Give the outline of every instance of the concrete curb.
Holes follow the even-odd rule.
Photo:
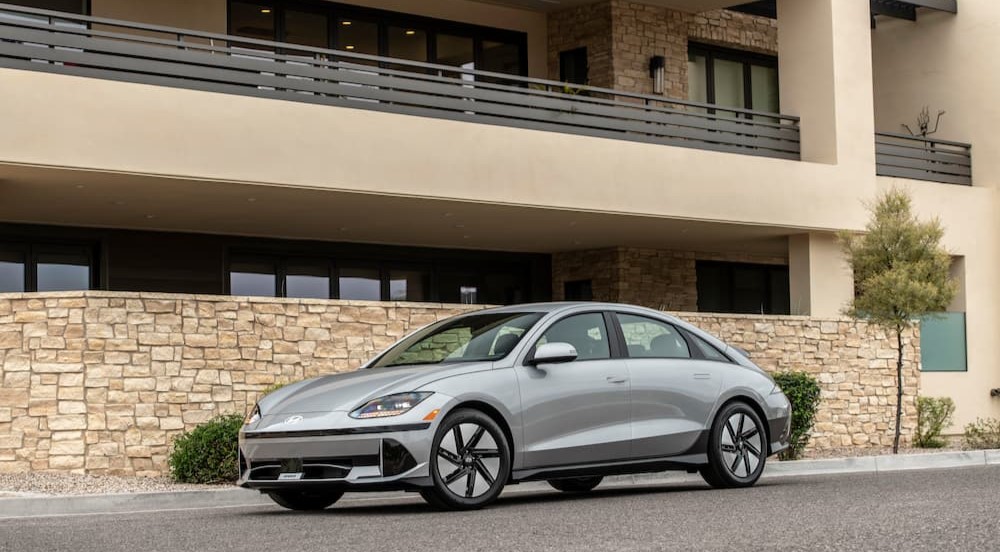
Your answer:
[[[0,519],[52,516],[105,514],[176,510],[247,507],[273,504],[269,498],[255,491],[236,488],[215,490],[177,491],[146,493],[70,496],[28,496],[0,497]],[[1000,450],[986,450],[829,459],[776,462],[769,462],[762,477],[768,479],[795,476],[810,476],[840,474],[876,474],[884,472],[1000,465]],[[605,485],[618,486],[682,483],[703,484],[699,475],[680,472],[658,473],[607,477]],[[352,502],[414,496],[397,493],[365,493],[349,495],[343,501]],[[514,494],[542,491],[551,489],[544,482],[513,486],[504,492]]]

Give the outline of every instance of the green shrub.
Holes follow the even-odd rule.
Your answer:
[[[783,372],[772,374],[774,379],[791,403],[792,409],[791,432],[789,448],[779,454],[779,458],[783,460],[794,460],[800,458],[803,451],[809,441],[820,399],[820,389],[817,379],[805,372]]]
[[[989,418],[985,419],[981,419],[977,418],[976,422],[968,424],[965,428],[964,437],[965,448],[970,449],[1000,449],[1000,419]]]
[[[952,417],[955,411],[955,405],[952,399],[947,397],[938,398],[926,397],[918,397],[917,404],[918,425],[914,445],[920,448],[940,448],[948,444],[940,436],[944,427],[950,425]]]
[[[238,414],[229,414],[216,417],[175,439],[173,450],[168,460],[172,477],[178,482],[211,484],[236,481],[238,477],[238,433],[243,424],[243,416]]]

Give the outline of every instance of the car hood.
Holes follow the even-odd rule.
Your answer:
[[[425,385],[449,376],[490,369],[493,365],[488,362],[419,365],[391,368],[362,369],[355,372],[325,376],[288,385],[266,396],[258,402],[263,415],[296,414],[312,412],[351,411],[372,399],[391,394],[418,390]]]

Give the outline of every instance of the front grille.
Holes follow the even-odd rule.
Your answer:
[[[379,460],[377,454],[367,456],[319,458],[257,460],[249,462],[248,469],[248,481],[278,481],[283,473],[301,473],[302,477],[295,480],[314,480],[341,479],[346,478],[354,466],[377,465]]]

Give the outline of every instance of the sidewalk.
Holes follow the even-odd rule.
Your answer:
[[[269,498],[254,491],[237,488],[224,488],[215,490],[176,491],[141,493],[69,496],[30,496],[0,491],[0,519],[47,516],[103,514],[192,509],[227,508],[273,505]],[[898,455],[781,462],[773,461],[768,463],[763,478],[770,479],[783,477],[859,473],[873,474],[904,470],[955,468],[1000,465],[1000,450]],[[680,472],[657,473],[607,477],[601,487],[676,483],[703,483],[699,475]],[[416,495],[399,493],[350,493],[340,503],[411,497]],[[504,494],[552,490],[545,482],[532,482],[509,487]]]

